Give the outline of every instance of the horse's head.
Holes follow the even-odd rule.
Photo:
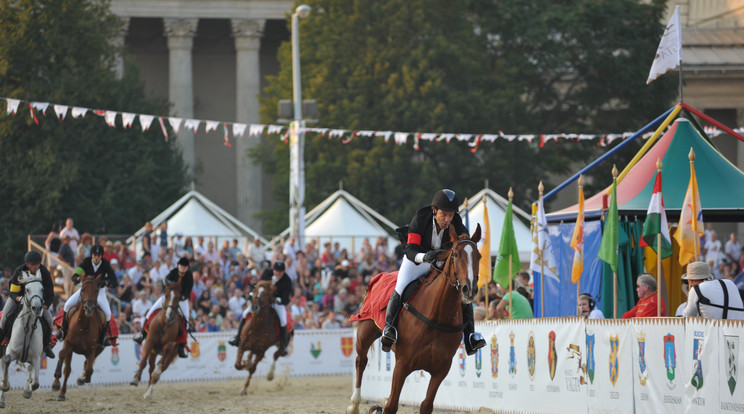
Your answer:
[[[24,305],[34,312],[37,317],[41,315],[43,303],[43,285],[40,271],[35,272],[37,273],[24,272],[18,277],[18,282],[24,285],[24,298],[23,296]]]
[[[461,299],[464,303],[471,303],[477,292],[477,285],[479,269],[479,264],[481,257],[477,244],[481,237],[480,223],[476,229],[472,236],[464,234],[458,237],[454,226],[450,226],[450,239],[454,241],[445,263],[445,271],[450,279],[450,283],[460,291]]]
[[[83,275],[80,297],[80,301],[86,316],[92,316],[96,310],[99,288],[99,283],[103,275],[96,276],[92,275]]]
[[[163,309],[165,309],[165,313],[166,321],[169,323],[174,320],[177,315],[177,309],[181,294],[181,288],[182,276],[179,276],[178,280],[174,281],[165,280],[165,287],[163,305]],[[184,317],[188,317],[188,315],[184,315]]]
[[[266,309],[272,304],[275,290],[274,284],[270,281],[259,281],[255,287],[251,306],[251,310],[254,315],[258,314],[262,308]]]

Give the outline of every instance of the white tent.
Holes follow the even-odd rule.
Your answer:
[[[198,192],[192,190],[179,199],[150,221],[156,229],[165,220],[167,224],[167,230],[170,237],[179,232],[186,236],[196,237],[203,236],[207,239],[217,240],[218,250],[223,240],[238,239],[241,250],[245,250],[245,239],[250,237],[249,243],[254,238],[258,237],[265,246],[267,242],[260,235]],[[126,242],[131,245],[136,237],[138,247],[145,230],[143,226],[131,237]]]
[[[482,237],[485,237],[484,218],[484,199],[487,205],[490,228],[490,245],[492,258],[497,257],[508,200],[487,187],[468,199],[468,210],[467,215],[469,223],[469,231],[474,231],[477,225],[481,224]],[[519,208],[513,205],[513,214],[512,219],[515,236],[521,262],[526,263],[530,261],[532,242],[530,227],[524,222],[529,223],[531,216]],[[465,206],[463,203],[460,207],[460,212],[465,222]]]
[[[386,237],[388,241],[388,255],[392,254],[398,239],[394,237],[396,225],[344,190],[338,190],[323,201],[305,215],[305,242],[314,239],[319,240],[318,248],[322,251],[325,242],[338,242],[341,249],[347,249],[351,257],[359,251],[365,239],[369,239],[371,245],[374,246],[378,237]],[[289,234],[288,228],[279,235],[286,238]]]

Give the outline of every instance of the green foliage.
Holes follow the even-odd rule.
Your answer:
[[[180,195],[186,181],[186,171],[173,141],[165,143],[157,127],[145,134],[138,129],[109,128],[103,119],[89,112],[84,119],[73,119],[69,113],[64,121],[57,120],[51,106],[44,115],[37,111],[38,125],[30,118],[28,105],[23,103],[16,115],[0,117],[0,182],[0,220],[5,223],[5,235],[0,241],[0,263],[10,266],[19,264],[26,250],[26,234],[46,234],[54,221],[60,222],[69,216],[74,217],[77,230],[95,233],[131,233]],[[31,101],[67,103],[90,108],[103,108],[141,113],[167,113],[167,104],[145,100],[142,84],[133,65],[128,65],[125,79],[118,80],[112,69],[116,52],[109,42],[119,33],[121,22],[108,12],[108,2],[84,0],[2,0],[0,9],[0,96]]]
[[[668,108],[674,96],[674,81],[667,76],[646,87],[645,80],[664,25],[660,23],[663,1],[609,0],[499,0],[495,1],[395,0],[374,3],[357,0],[308,0],[314,11],[300,22],[300,32],[303,98],[318,99],[321,126],[356,130],[469,133],[612,132],[637,129]],[[594,158],[598,150],[593,144],[551,143],[540,149],[537,142],[483,142],[475,153],[463,142],[420,142],[420,150],[412,149],[413,135],[404,147],[376,138],[355,137],[347,144],[315,134],[308,134],[305,149],[307,208],[325,199],[343,180],[344,188],[398,224],[407,223],[416,207],[427,204],[435,190],[448,186],[463,197],[482,189],[485,181],[501,195],[514,186],[516,204],[526,208],[535,198],[538,180],[549,182],[551,178],[570,171],[572,162]],[[288,189],[288,151],[286,143],[269,141],[251,155],[276,175],[274,195],[280,208],[265,215],[269,232],[280,231],[287,227]],[[276,122],[276,100],[292,98],[291,49],[287,41],[279,50],[280,73],[271,78],[260,103],[263,122]]]

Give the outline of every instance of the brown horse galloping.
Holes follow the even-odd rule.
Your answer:
[[[480,224],[472,236],[462,235],[458,238],[453,225],[449,227],[450,239],[454,241],[451,250],[437,259],[445,261],[442,271],[433,267],[414,296],[405,307],[408,311],[402,311],[398,319],[399,338],[392,348],[396,355],[391,392],[383,411],[379,406],[370,407],[369,414],[382,412],[389,414],[397,412],[400,394],[406,378],[414,370],[423,370],[429,372],[431,376],[426,395],[420,406],[420,413],[431,413],[438,388],[450,370],[452,359],[461,342],[463,325],[462,303],[470,304],[476,294],[480,255],[476,244],[480,239]],[[361,387],[363,374],[368,361],[368,351],[375,340],[381,336],[381,331],[373,319],[360,320],[357,329],[356,356],[356,383],[347,413],[358,414],[361,400]],[[375,288],[383,284],[376,284],[370,287],[365,304],[376,292]]]
[[[166,280],[162,309],[154,316],[149,324],[148,334],[144,343],[139,366],[130,385],[135,386],[139,384],[144,367],[149,363],[149,386],[144,396],[147,400],[152,394],[154,386],[158,381],[161,375],[169,366],[178,355],[178,345],[176,341],[179,335],[181,327],[181,319],[178,306],[181,293],[182,276],[175,282]],[[162,355],[156,367],[155,361],[158,355]]]
[[[97,306],[97,301],[101,276],[83,275],[82,284],[79,304],[69,310],[68,332],[65,337],[55,372],[55,378],[52,385],[52,389],[61,391],[56,399],[63,402],[66,398],[67,381],[71,372],[71,361],[74,352],[85,356],[84,369],[77,381],[77,385],[81,386],[86,383],[90,383],[96,358],[104,349],[101,345],[100,340],[106,319],[103,311]],[[64,381],[60,389],[60,380],[63,363],[64,367]]]
[[[271,346],[279,344],[280,338],[278,330],[279,320],[273,308],[275,287],[271,281],[259,281],[255,287],[253,297],[250,319],[246,321],[241,331],[235,367],[238,371],[245,368],[250,372],[240,395],[246,395],[249,384],[258,364],[264,357],[265,353]],[[274,354],[272,364],[267,376],[267,380],[273,380],[276,362],[279,357],[279,349]],[[243,353],[248,352],[247,358],[243,361]],[[290,341],[294,332],[289,332],[288,337]]]

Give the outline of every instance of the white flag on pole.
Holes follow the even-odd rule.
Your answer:
[[[682,37],[680,19],[680,8],[677,4],[675,11],[668,24],[660,41],[647,81],[647,85],[663,74],[680,66],[682,59]]]

